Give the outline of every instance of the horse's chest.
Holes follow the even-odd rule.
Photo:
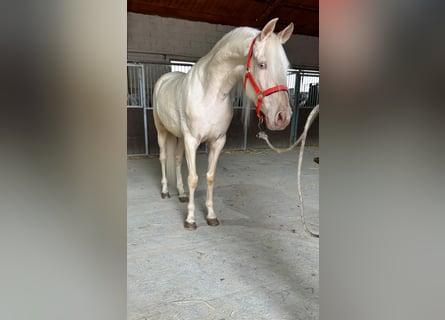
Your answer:
[[[195,133],[199,133],[202,137],[203,136],[210,138],[216,138],[226,133],[231,121],[233,115],[233,111],[231,107],[225,104],[206,103],[202,103],[200,106],[190,113],[190,123],[194,124],[193,126]]]

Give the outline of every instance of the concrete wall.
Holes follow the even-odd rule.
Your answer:
[[[133,60],[158,61],[168,62],[171,59],[179,59],[191,61],[195,61],[206,54],[222,36],[233,29],[233,26],[220,25],[170,18],[165,18],[156,16],[128,13],[128,59]],[[293,35],[289,41],[285,45],[285,49],[292,65],[296,67],[305,67],[318,69],[318,38],[298,35]]]

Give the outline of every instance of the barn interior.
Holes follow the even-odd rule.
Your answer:
[[[198,185],[196,193],[196,213],[198,228],[192,232],[184,229],[183,223],[187,210],[187,204],[180,203],[173,192],[171,199],[161,199],[159,152],[153,118],[152,93],[154,83],[164,73],[177,70],[187,72],[200,57],[204,56],[223,35],[239,26],[262,28],[271,18],[279,17],[276,33],[292,22],[294,26],[293,34],[284,47],[290,62],[287,79],[293,116],[289,126],[284,131],[268,132],[270,140],[278,147],[288,147],[301,135],[307,116],[318,103],[319,89],[318,46],[318,1],[307,0],[219,1],[157,1],[129,0],[127,7],[127,60],[127,151],[128,155],[127,214],[127,227],[128,319],[318,319],[319,240],[305,233],[300,218],[300,205],[296,189],[298,149],[279,154],[271,151],[265,142],[257,138],[258,128],[252,102],[250,127],[244,127],[241,118],[243,104],[243,89],[240,83],[232,89],[234,116],[227,135],[227,142],[217,165],[214,194],[215,209],[221,224],[215,228],[205,223],[206,170],[208,146],[204,143],[199,147],[197,159]],[[308,132],[301,179],[306,221],[309,227],[318,233],[318,182],[319,164],[312,160],[318,156],[318,118]],[[187,182],[187,169],[183,165],[183,179]]]
[[[213,1],[154,1],[132,0],[128,2],[128,50],[127,81],[128,85],[127,100],[127,153],[134,156],[147,155],[155,155],[159,152],[153,118],[152,99],[152,92],[154,84],[161,75],[169,71],[187,71],[198,59],[207,54],[220,38],[237,26],[246,26],[261,28],[270,20],[279,17],[275,31],[280,31],[290,23],[294,24],[293,35],[284,46],[290,63],[287,78],[287,83],[293,115],[290,125],[283,131],[274,133],[273,138],[275,143],[280,146],[292,144],[302,132],[306,118],[319,99],[318,36],[318,1],[278,1],[227,1],[223,0]],[[243,99],[242,82],[232,90],[234,114],[225,148],[227,150],[245,150],[268,147],[264,142],[256,138],[257,126],[253,120],[250,127],[244,128],[241,118]],[[318,120],[316,120],[308,133],[308,145],[318,145]],[[252,102],[251,119],[255,116]],[[204,144],[200,150],[206,150]]]

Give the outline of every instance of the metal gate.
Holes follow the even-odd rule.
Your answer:
[[[294,114],[291,123],[291,137],[290,142],[294,143],[297,138],[302,134],[306,120],[311,111],[319,102],[319,72],[312,70],[294,70],[296,79],[294,92],[293,99],[293,108]],[[312,125],[308,132],[306,143],[306,145],[318,145],[318,118]]]
[[[157,155],[159,151],[153,117],[152,94],[154,85],[160,76],[171,71],[180,71],[187,72],[192,66],[188,63],[146,63],[128,62],[127,67],[127,79],[128,83],[127,94],[127,152],[129,156],[146,155]],[[319,75],[318,71],[312,71],[297,69],[289,69],[287,79],[290,102],[293,112],[293,116],[290,124],[285,130],[269,132],[269,137],[276,146],[286,146],[294,142],[304,127],[304,123],[310,111],[318,102]],[[250,105],[250,125],[245,129],[242,118],[243,104],[245,100],[242,80],[231,90],[231,96],[234,113],[231,125],[228,130],[224,150],[242,150],[267,148],[265,142],[255,137],[258,131],[254,103],[249,101]],[[318,144],[318,122],[315,122],[308,135],[307,144]],[[204,143],[199,150],[206,151],[208,147]]]
[[[148,154],[148,138],[146,110],[147,106],[147,98],[146,91],[145,74],[143,65],[129,63],[127,66],[127,153],[133,155],[144,155]]]

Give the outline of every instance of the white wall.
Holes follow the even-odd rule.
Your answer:
[[[221,37],[236,27],[230,26],[220,25],[170,18],[132,13],[128,13],[128,32],[128,59],[133,60],[160,61],[168,61],[171,59],[180,59],[184,60],[195,61],[206,54]],[[288,57],[293,66],[313,68],[318,68],[318,37],[313,37],[297,35],[293,35],[285,46]]]

